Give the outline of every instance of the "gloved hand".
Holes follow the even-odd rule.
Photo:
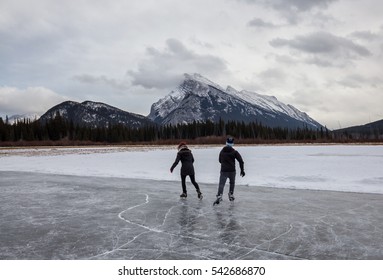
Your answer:
[[[243,177],[245,176],[245,174],[244,170],[241,170],[240,176]]]
[[[170,169],[171,174],[173,171],[173,169]]]

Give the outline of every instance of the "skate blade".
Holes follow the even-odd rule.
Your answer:
[[[220,202],[222,201],[218,200],[214,202],[213,205],[214,206],[220,204]]]

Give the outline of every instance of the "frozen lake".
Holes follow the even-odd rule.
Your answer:
[[[383,146],[237,146],[245,161],[246,177],[238,177],[234,204],[227,200],[227,185],[223,204],[212,206],[217,190],[219,166],[217,157],[221,147],[192,147],[198,181],[204,196],[203,201],[198,200],[191,184],[187,181],[189,193],[187,200],[179,200],[181,190],[178,169],[171,174],[169,169],[176,155],[176,150],[171,148],[127,147],[21,149],[0,149],[1,164],[0,169],[0,259],[361,259],[383,259],[383,177],[380,170],[383,163]]]
[[[383,164],[383,146],[363,145],[326,145],[322,146],[307,145],[303,146],[239,146],[235,147],[241,154],[245,162],[246,177],[242,178],[238,177],[238,184],[253,186],[299,189],[327,190],[383,194],[383,176],[381,171]],[[153,147],[143,146],[139,147],[58,148],[34,149],[0,149],[0,171],[21,171],[68,175],[106,177],[179,181],[179,165],[172,174],[168,171],[176,156],[176,147]],[[195,160],[196,178],[197,182],[215,184],[218,180],[220,166],[218,162],[218,155],[222,146],[205,147],[201,146],[191,147]]]
[[[190,190],[188,200],[179,200],[179,182],[132,179],[86,177],[15,172],[0,172],[1,180],[0,259],[200,259],[292,259],[383,259],[383,195],[366,194],[238,186],[234,203],[228,202],[226,196],[222,204],[213,207],[212,202],[216,192],[216,185],[201,184],[205,197],[201,202]]]

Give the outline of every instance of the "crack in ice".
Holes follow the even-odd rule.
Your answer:
[[[138,250],[140,251],[147,250],[157,251],[157,249],[139,248],[136,249],[122,248],[134,242],[138,238],[143,235],[152,232],[165,234],[170,236],[173,241],[173,237],[180,238],[184,238],[216,245],[220,246],[224,245],[230,248],[234,248],[248,250],[248,252],[236,258],[237,259],[241,259],[255,251],[264,252],[275,255],[287,256],[292,257],[285,254],[260,249],[258,247],[268,242],[272,242],[289,233],[294,227],[290,224],[290,228],[285,232],[255,247],[241,246],[242,245],[232,244],[225,242],[210,240],[193,236],[176,233],[166,232],[168,231],[158,229],[163,226],[174,208],[175,208],[179,205],[174,205],[168,209],[163,219],[162,224],[154,228],[149,226],[134,222],[123,216],[126,213],[136,208],[140,207],[149,203],[150,202],[148,194],[145,194],[145,202],[132,206],[122,211],[118,215],[119,219],[130,224],[140,227],[146,230],[135,236],[127,242],[109,251],[93,256],[95,258],[111,254],[120,251]],[[201,217],[201,214],[197,215]],[[294,256],[296,258],[300,258],[295,256]],[[189,253],[193,255],[193,253]]]
[[[267,252],[268,253],[282,256],[293,257],[299,259],[304,259],[297,256],[293,256],[286,254],[275,252],[270,251],[268,250],[264,250],[257,247],[264,245],[263,244],[269,243],[269,247],[271,243],[272,242],[291,232],[293,229],[294,228],[292,224],[290,224],[290,226],[288,230],[275,237],[260,244],[251,249],[250,251],[236,258],[238,261],[238,259],[242,259],[246,256],[255,251]]]

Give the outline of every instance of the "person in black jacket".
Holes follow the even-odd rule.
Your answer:
[[[173,164],[170,169],[170,172],[172,172],[179,162],[180,160],[182,164],[181,168],[182,194],[179,196],[182,198],[186,198],[187,196],[186,183],[186,177],[189,176],[191,181],[195,188],[197,192],[199,200],[200,199],[202,199],[202,194],[200,190],[199,186],[195,180],[195,173],[193,164],[194,162],[194,158],[191,151],[187,146],[185,142],[181,142],[178,146],[178,151],[177,156]]]
[[[226,140],[226,145],[221,151],[219,155],[219,161],[221,165],[219,184],[217,196],[216,200],[213,205],[219,204],[222,200],[222,196],[225,184],[229,177],[230,187],[228,195],[230,201],[234,201],[234,193],[236,172],[235,163],[236,159],[239,163],[241,171],[240,174],[242,177],[245,176],[244,167],[244,162],[239,152],[233,148],[234,142],[234,138],[230,136]]]

